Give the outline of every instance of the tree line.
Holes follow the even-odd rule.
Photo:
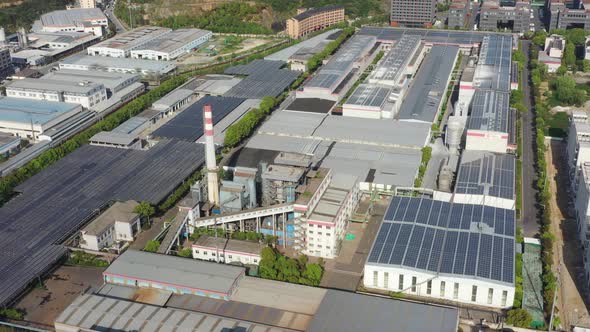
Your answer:
[[[6,34],[16,32],[21,26],[29,30],[33,22],[39,18],[43,14],[52,11],[65,9],[66,5],[74,4],[74,0],[28,0],[12,6],[1,8],[0,13],[0,27],[6,28]]]
[[[319,286],[323,273],[323,268],[321,263],[309,263],[307,255],[300,255],[298,259],[294,259],[283,255],[272,247],[264,247],[261,253],[261,260],[259,263],[259,274],[261,278],[283,281],[311,286]]]

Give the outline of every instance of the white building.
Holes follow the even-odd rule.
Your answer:
[[[146,43],[136,48],[130,52],[131,57],[138,59],[161,60],[169,61],[175,59],[181,55],[187,53],[208,41],[213,34],[211,31],[196,29],[179,29],[161,35]]]
[[[364,269],[364,287],[483,306],[498,308],[509,308],[513,304],[515,288],[515,211],[485,206],[452,203],[423,198],[398,196],[393,198],[372,247]]]
[[[101,102],[107,99],[106,89],[103,84],[95,83],[87,81],[70,81],[47,79],[38,79],[27,78],[14,81],[6,87],[6,93],[8,97],[25,99],[44,100],[79,104],[88,109]]]
[[[78,0],[80,9],[81,8],[95,8],[96,6],[96,0]]]
[[[327,171],[319,177],[323,180],[316,185],[310,196],[303,195],[294,204],[296,231],[295,247],[308,255],[326,258],[336,258],[340,249],[340,243],[344,238],[349,219],[357,205],[360,197],[359,183],[357,177],[343,174],[333,174],[331,170]]]
[[[51,72],[41,77],[40,79],[44,80],[48,79],[74,82],[87,81],[104,85],[107,91],[109,97],[138,82],[141,77],[137,74],[122,73],[114,72],[85,71],[66,69]]]
[[[152,109],[159,111],[163,115],[167,115],[178,110],[184,106],[190,103],[194,98],[194,91],[187,89],[180,88],[172,91],[152,104]]]
[[[116,202],[92,222],[81,230],[81,234],[80,247],[84,249],[99,251],[103,249],[112,247],[117,241],[132,242],[137,234],[141,232],[140,217],[134,210],[139,204],[134,201],[128,201],[124,202]]]
[[[561,61],[565,48],[566,42],[564,37],[557,35],[552,35],[546,38],[544,47],[543,51],[539,51],[538,56],[538,61],[546,65],[549,73],[555,73],[561,65]]]
[[[87,50],[87,54],[93,56],[102,56],[120,58],[129,57],[131,51],[153,40],[159,36],[166,34],[172,31],[171,29],[167,28],[148,26],[138,28],[119,34],[112,38],[106,40],[90,47]]]
[[[33,31],[56,32],[64,31],[79,32],[86,32],[91,33],[97,36],[102,36],[108,27],[108,19],[99,8],[75,8],[68,10],[60,10],[51,12],[41,15],[41,18],[33,24]]]
[[[578,178],[581,173],[581,169],[583,164],[590,161],[590,119],[587,112],[583,111],[573,111],[571,116],[567,142],[567,148],[566,152],[568,165],[569,177],[573,193],[577,192],[576,184],[580,183]]]
[[[145,79],[156,78],[168,74],[176,69],[176,65],[171,62],[120,58],[80,55],[71,56],[60,61],[59,65],[59,69],[85,70],[139,74]]]
[[[585,46],[584,59],[586,60],[590,60],[590,37],[586,37],[585,42]]]
[[[258,265],[260,261],[261,250],[266,246],[256,242],[228,239],[222,237],[216,238],[211,236],[203,235],[192,245],[193,258],[202,260],[215,261],[228,264],[233,264],[238,263],[246,265]],[[216,255],[219,255],[218,261]]]
[[[515,136],[516,124],[515,114],[509,105],[509,101],[510,93],[506,92],[490,90],[476,90],[471,105],[471,113],[467,121],[466,132],[466,139],[465,150],[478,150],[502,153],[506,153],[508,150],[516,148]]]
[[[585,273],[584,273],[586,285],[590,285],[590,205],[590,162],[585,162],[580,166],[579,175],[576,179],[575,187],[577,187],[575,201],[575,217],[577,224],[578,238],[581,242],[583,251],[582,251]]]

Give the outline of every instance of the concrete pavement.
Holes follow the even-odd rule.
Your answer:
[[[534,96],[532,95],[530,82],[530,74],[528,66],[525,66],[521,77],[521,81],[523,85],[523,101],[528,111],[521,115],[522,131],[522,154],[521,158],[522,162],[522,195],[521,226],[525,237],[533,237],[539,233],[540,228],[538,215],[537,196],[535,158],[536,149],[535,142],[536,132],[535,125]],[[531,45],[530,41],[522,40],[522,51],[525,56],[526,63],[530,64],[529,53]]]

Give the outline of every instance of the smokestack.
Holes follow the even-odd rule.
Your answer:
[[[219,196],[218,171],[216,163],[213,124],[211,104],[206,104],[203,109],[204,128],[205,138],[206,158],[208,193],[208,199],[211,204],[218,206],[220,201]]]
[[[28,39],[26,31],[24,27],[22,27],[17,35],[18,37],[19,46],[22,48],[24,48],[28,47]]]
[[[0,45],[5,45],[6,43],[6,38],[5,29],[2,27],[0,27]]]

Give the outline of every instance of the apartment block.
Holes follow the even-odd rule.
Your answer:
[[[511,5],[507,5],[497,0],[485,0],[481,8],[480,21],[480,29],[488,31],[506,30],[510,30],[516,33],[524,33],[528,31],[530,26],[531,3],[527,0],[518,0]]]
[[[590,2],[587,0],[578,2],[571,0],[549,0],[547,3],[547,13],[549,17],[549,29],[563,29],[580,28],[590,30]]]
[[[287,27],[287,34],[292,38],[299,38],[313,32],[344,21],[345,17],[345,12],[344,7],[340,6],[325,6],[327,7],[315,8],[307,10],[303,9],[299,9],[297,15],[292,18],[288,19],[286,23]]]
[[[469,11],[470,6],[469,5],[469,0],[454,0],[451,4],[448,13],[448,20],[447,24],[449,29],[460,29],[465,27],[465,23],[467,15]]]
[[[431,26],[434,19],[435,12],[436,0],[391,0],[390,24],[393,26],[418,27],[427,27]]]

